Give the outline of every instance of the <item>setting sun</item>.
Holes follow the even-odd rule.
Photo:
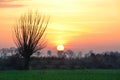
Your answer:
[[[62,45],[58,45],[57,48],[58,51],[64,51],[64,46]]]

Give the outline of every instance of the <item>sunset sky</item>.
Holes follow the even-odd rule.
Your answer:
[[[65,46],[65,50],[70,49],[77,51],[87,51],[92,50],[100,52],[103,51],[120,51],[120,0],[0,0],[0,48],[5,47],[10,47],[15,46],[12,37],[14,36],[12,33],[13,26],[19,18],[20,16],[29,10],[37,10],[41,12],[43,12],[49,15],[50,15],[50,20],[46,33],[48,41],[48,46],[45,48],[48,49],[56,50],[56,46],[61,44]]]

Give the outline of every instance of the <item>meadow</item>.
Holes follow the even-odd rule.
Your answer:
[[[0,80],[120,80],[120,70],[33,70],[23,71],[25,70],[19,71],[14,71],[10,70],[12,71],[0,71]]]

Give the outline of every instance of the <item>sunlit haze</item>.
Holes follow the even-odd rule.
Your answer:
[[[92,50],[100,52],[105,51],[120,51],[120,0],[0,0],[0,48],[5,47],[10,47],[15,46],[14,42],[13,41],[13,27],[16,22],[22,14],[23,14],[29,10],[37,10],[48,15],[50,15],[50,19],[46,32],[46,37],[48,41],[47,47],[44,49],[49,50],[56,50],[56,48],[59,44],[63,44],[66,50],[71,49],[77,51],[87,51]]]
[[[64,46],[62,45],[58,45],[57,48],[58,51],[64,51]]]

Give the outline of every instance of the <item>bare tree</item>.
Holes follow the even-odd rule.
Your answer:
[[[46,15],[41,14],[37,11],[35,12],[31,11],[21,16],[18,22],[14,28],[15,36],[15,40],[14,40],[18,50],[19,54],[21,54],[21,55],[24,59],[24,69],[29,69],[29,64],[31,55],[39,50],[43,49],[46,45],[46,41],[43,37],[43,33],[44,34],[48,24],[49,20],[49,16],[44,16]]]
[[[74,52],[72,50],[68,50],[64,53],[70,58],[74,58],[75,56]]]

